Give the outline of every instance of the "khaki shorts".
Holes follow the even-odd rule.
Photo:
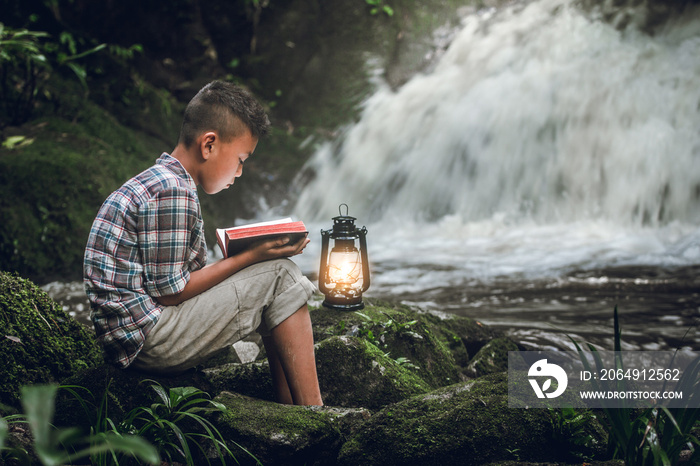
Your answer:
[[[264,335],[305,305],[315,290],[314,286],[291,260],[281,259],[259,263],[243,269],[212,288],[176,306],[165,307],[157,323],[147,336],[144,346],[131,366],[136,369],[164,373],[180,372],[195,366],[217,352],[231,345],[256,331]]]

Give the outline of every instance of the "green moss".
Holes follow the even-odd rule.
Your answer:
[[[389,404],[402,400],[414,395],[426,392],[431,388],[424,380],[386,355],[374,345],[363,339],[346,336],[328,338],[316,346],[317,367],[320,387],[325,403],[333,406],[354,407],[364,407],[370,409],[378,409]]]
[[[231,409],[220,417],[220,423],[244,423],[250,429],[265,437],[269,437],[274,434],[292,439],[300,435],[313,435],[327,427],[328,422],[320,417],[314,412],[305,408],[279,409],[279,404],[240,397],[229,392],[223,392],[216,399]]]
[[[325,408],[281,405],[277,403],[259,400],[223,391],[216,399],[228,408],[228,412],[217,417],[216,424],[224,438],[244,446],[264,464],[332,464],[327,461],[335,457],[348,427],[344,420],[349,415],[367,419],[362,412],[356,410],[353,414],[349,409],[342,413],[332,408]],[[247,464],[248,457],[238,456],[237,460],[243,464]]]
[[[360,337],[377,346],[383,353],[387,353],[390,358],[404,363],[404,367],[418,376],[434,388],[449,385],[459,381],[459,372],[452,352],[439,337],[441,330],[426,318],[426,314],[421,314],[404,307],[392,307],[388,305],[368,305],[363,311],[354,313],[348,313],[323,309],[313,311],[312,318],[316,342],[332,335],[346,335]]]
[[[495,338],[488,343],[483,347],[479,351],[470,362],[467,368],[467,374],[473,377],[477,377],[489,374],[507,371],[508,367],[508,351],[518,351],[518,346],[511,340],[507,338]]]
[[[153,150],[98,109],[85,110],[85,122],[75,126],[54,117],[34,121],[28,132],[35,138],[34,144],[15,150],[0,150],[0,214],[4,220],[0,225],[0,269],[16,271],[36,280],[59,277],[76,279],[82,271],[82,257],[89,230],[97,210],[108,193],[128,178],[152,163],[159,153]]]
[[[338,463],[342,465],[359,464],[383,464],[428,465],[451,464],[477,465],[492,461],[512,459],[508,450],[520,449],[525,460],[554,460],[562,453],[550,444],[554,432],[550,411],[544,410],[507,409],[507,381],[504,373],[436,390],[389,406],[373,416],[341,450]]]
[[[39,288],[31,282],[9,273],[0,272],[0,357],[4,363],[0,366],[0,402],[18,407],[20,385],[55,382],[79,370],[94,366],[102,362],[101,352],[94,338],[86,328],[65,314],[57,303],[53,301]]]
[[[495,338],[502,337],[501,333],[490,328],[471,318],[452,314],[439,314],[425,313],[421,315],[425,321],[432,325],[437,337],[450,349],[456,361],[462,368],[466,368],[470,359],[477,354],[479,350],[489,342]]]
[[[228,364],[217,367],[208,368],[203,370],[204,376],[212,386],[215,392],[228,391],[233,392],[265,400],[274,401],[274,392],[268,364],[266,360],[265,362],[256,362],[245,364]]]

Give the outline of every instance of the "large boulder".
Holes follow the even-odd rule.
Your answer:
[[[337,335],[359,337],[371,343],[391,358],[402,363],[404,367],[425,381],[430,387],[435,388],[452,384],[460,381],[460,374],[453,353],[443,339],[439,338],[440,332],[425,316],[406,307],[395,307],[380,305],[368,306],[360,312],[345,312],[323,309],[312,311],[315,341],[320,341],[331,336]]]
[[[251,397],[269,401],[275,401],[274,390],[270,373],[268,360],[264,360],[245,364],[237,363],[230,363],[219,366],[202,369],[203,375],[210,385],[214,393],[224,391],[228,391],[237,393]]]
[[[430,386],[413,372],[384,353],[371,343],[361,338],[346,336],[336,336],[320,342],[316,347],[316,359],[320,389],[325,403],[332,406],[355,407],[362,407],[375,410],[417,394],[425,393],[430,390]]]
[[[345,439],[356,431],[359,426],[370,418],[368,410],[327,407],[290,406],[252,398],[229,392],[223,392],[214,399],[229,408],[226,413],[219,414],[215,420],[218,429],[229,444],[230,448],[235,452],[242,446],[263,464],[273,464],[277,466],[292,465],[335,465],[337,454]],[[240,465],[256,464],[250,455],[241,453],[235,457]]]
[[[566,446],[555,442],[555,423],[552,410],[538,409],[509,409],[507,398],[507,377],[505,372],[439,389],[389,406],[376,414],[340,450],[338,465],[380,464],[384,466],[403,465],[444,465],[448,464],[477,465],[516,459],[513,452],[517,452],[517,458],[526,461],[556,461],[567,456]]]
[[[19,390],[22,385],[37,384],[57,382],[64,378],[81,370],[96,366],[103,361],[101,351],[93,335],[82,325],[64,313],[60,306],[43,291],[30,281],[8,273],[0,272],[0,361],[0,403],[14,407],[19,407]]]

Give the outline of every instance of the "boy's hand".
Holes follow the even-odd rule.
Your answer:
[[[279,258],[288,257],[301,254],[310,240],[305,236],[295,243],[289,243],[290,239],[287,235],[286,236],[263,240],[258,242],[248,250],[256,258],[256,262]]]

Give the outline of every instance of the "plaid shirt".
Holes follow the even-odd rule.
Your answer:
[[[92,309],[91,315],[98,339],[102,344],[107,361],[124,368],[131,364],[143,346],[145,337],[154,326],[163,309],[153,298],[182,291],[189,279],[190,273],[203,267],[206,262],[206,249],[201,212],[194,181],[176,158],[164,153],[152,167],[131,179],[107,198],[97,215],[89,236],[84,259],[84,284]]]

